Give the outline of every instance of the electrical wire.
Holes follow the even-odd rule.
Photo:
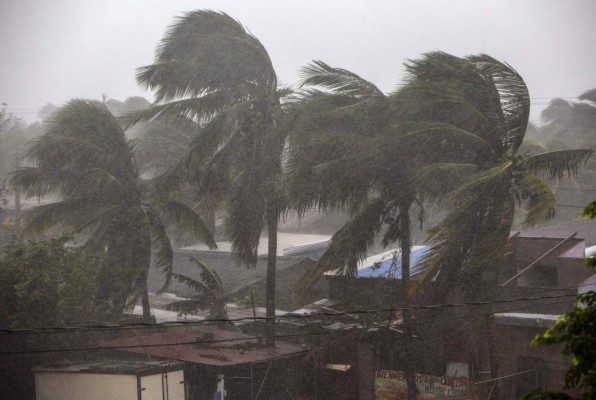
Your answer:
[[[149,348],[175,346],[205,344],[222,343],[263,339],[265,336],[248,336],[243,338],[208,340],[202,340],[182,341],[167,343],[130,345],[112,346],[108,345],[104,346],[93,346],[70,348],[44,349],[20,350],[4,350],[0,351],[0,356],[5,355],[37,354],[40,353],[55,353],[85,351],[116,350],[121,350],[141,348]],[[313,336],[330,335],[337,334],[338,330],[325,330],[327,331],[308,332],[304,332],[292,334],[283,334],[273,335],[276,339],[296,337]],[[435,318],[433,321],[466,318],[472,318],[496,313],[493,311],[480,313],[459,315],[442,318]],[[497,314],[520,310],[534,307],[537,305],[528,305],[499,311]],[[347,330],[352,331],[356,329],[365,330],[370,330],[372,327],[353,327]],[[542,305],[551,305],[560,304],[571,301],[571,300],[562,301],[545,304]],[[409,322],[407,325],[420,323],[426,321],[414,321]]]
[[[215,325],[227,324],[237,322],[268,321],[266,320],[293,319],[297,320],[312,318],[314,315],[292,314],[271,317],[245,317],[230,319],[209,319],[198,321],[183,321],[159,323],[118,324],[110,325],[97,325],[62,327],[46,327],[27,329],[0,329],[0,335],[31,334],[55,333],[68,332],[124,330],[129,329],[137,330],[140,329],[149,329],[186,326]],[[482,306],[494,304],[513,303],[517,302],[570,297],[577,297],[576,293],[543,296],[527,297],[511,299],[498,299],[485,301],[481,301],[457,303],[441,303],[437,304],[390,308],[363,310],[356,310],[318,313],[314,316],[334,317],[345,316],[352,317],[358,315],[376,314],[402,311],[427,310],[446,308],[453,308],[469,306]],[[557,288],[557,290],[566,290],[563,288]]]

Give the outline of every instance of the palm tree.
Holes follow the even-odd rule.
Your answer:
[[[262,44],[237,21],[224,13],[200,10],[186,13],[169,29],[158,48],[155,63],[139,69],[137,77],[139,84],[148,89],[155,90],[156,102],[150,109],[136,113],[129,117],[129,123],[152,119],[195,127],[197,133],[185,157],[170,171],[166,180],[173,187],[189,182],[203,193],[208,193],[216,199],[225,199],[226,214],[225,229],[231,238],[233,252],[239,262],[251,266],[256,263],[257,248],[262,230],[268,231],[268,252],[266,294],[266,333],[268,345],[274,345],[275,282],[278,221],[283,205],[277,186],[282,170],[282,156],[286,135],[281,127],[283,114],[281,100],[289,91],[278,87],[278,81],[270,58]]]
[[[228,319],[227,308],[224,297],[224,289],[222,281],[216,271],[196,258],[191,257],[191,261],[196,264],[201,271],[201,282],[193,279],[185,275],[173,273],[173,277],[198,292],[192,299],[184,300],[173,304],[174,310],[183,313],[193,313],[198,309],[205,310],[209,310],[209,318],[216,319]]]
[[[407,64],[408,81],[399,93],[409,100],[410,135],[426,143],[430,151],[441,151],[444,159],[419,171],[423,181],[432,183],[426,192],[428,197],[451,210],[444,220],[430,231],[431,250],[423,262],[434,271],[441,271],[438,280],[444,296],[453,286],[462,289],[471,297],[494,292],[499,271],[494,271],[493,280],[483,291],[478,288],[481,272],[502,264],[505,245],[508,239],[517,204],[525,211],[523,226],[531,226],[553,216],[555,203],[553,193],[539,177],[558,178],[574,174],[593,152],[589,149],[555,151],[530,155],[519,152],[527,127],[530,108],[530,97],[523,79],[513,68],[486,55],[471,56],[460,58],[441,52],[433,52]],[[427,277],[436,275],[432,272]]]
[[[27,231],[41,232],[56,226],[70,230],[90,248],[107,253],[99,275],[100,289],[96,296],[98,307],[109,309],[114,319],[141,296],[143,300],[143,314],[148,317],[147,274],[154,254],[153,264],[163,270],[165,277],[164,289],[168,286],[172,271],[172,250],[162,218],[168,217],[187,228],[187,232],[203,240],[210,246],[214,246],[213,240],[202,221],[186,206],[153,193],[150,182],[141,180],[133,158],[134,142],[126,139],[124,130],[103,103],[94,101],[72,100],[58,110],[46,124],[44,133],[32,143],[26,155],[36,166],[21,169],[12,177],[12,183],[30,196],[41,196],[51,193],[59,193],[60,201],[36,207],[27,213]]]
[[[325,92],[314,89],[305,92],[299,102],[293,121],[287,182],[290,205],[302,213],[313,207],[325,210],[349,208],[353,216],[332,238],[329,248],[302,280],[302,285],[308,287],[325,272],[343,267],[346,275],[353,276],[357,274],[357,262],[364,258],[377,237],[381,235],[384,246],[395,242],[399,244],[402,263],[402,302],[407,303],[409,295],[411,239],[411,222],[410,211],[415,205],[422,211],[418,196],[418,186],[414,179],[415,165],[419,163],[414,146],[399,120],[399,103],[391,96],[387,96],[372,83],[347,70],[332,67],[321,61],[316,61],[302,69],[303,85],[322,87]],[[409,398],[415,398],[413,364],[406,365]],[[405,331],[404,347],[408,352],[410,332],[409,314],[404,312]]]
[[[343,265],[347,275],[355,276],[357,261],[365,258],[377,235],[383,233],[383,243],[387,245],[396,241],[400,243],[406,281],[409,270],[408,258],[411,245],[411,227],[410,208],[417,203],[417,188],[412,178],[413,152],[405,143],[411,144],[399,123],[395,102],[370,82],[347,70],[332,67],[319,60],[302,69],[304,79],[302,84],[324,88],[325,92],[314,89],[303,93],[295,110],[286,183],[290,205],[300,212],[316,207],[323,210],[348,208],[352,211],[352,218],[333,237],[329,248],[320,260],[303,280],[303,284],[310,285],[323,273]]]

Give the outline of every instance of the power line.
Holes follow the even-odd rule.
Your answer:
[[[4,329],[0,330],[0,335],[57,333],[88,331],[102,331],[134,329],[150,329],[181,326],[216,325],[227,324],[235,322],[245,322],[274,320],[285,319],[300,319],[311,318],[314,316],[329,316],[331,317],[376,314],[409,310],[427,310],[445,308],[454,308],[468,306],[476,306],[546,299],[552,299],[568,297],[577,297],[577,293],[570,293],[545,296],[527,297],[511,299],[498,299],[485,301],[481,301],[458,303],[441,303],[437,304],[380,309],[360,310],[356,310],[319,313],[314,315],[293,314],[271,317],[245,317],[230,319],[210,319],[199,321],[183,321],[160,323],[121,324],[107,325],[71,326],[73,327],[47,327],[28,329]],[[565,290],[564,288],[554,290]]]
[[[181,341],[168,343],[148,344],[113,346],[92,346],[72,348],[44,349],[26,350],[0,351],[0,355],[36,354],[43,353],[55,353],[85,351],[116,350],[122,350],[140,348],[147,348],[177,346],[188,345],[203,344],[222,343],[262,339],[264,336],[248,336],[243,338],[208,340],[203,340]],[[336,334],[338,331],[328,330],[326,331],[312,332],[304,332],[292,334],[281,334],[273,336],[276,338],[285,338],[311,336],[329,335]],[[463,318],[469,318],[494,314],[494,311],[480,313],[459,315],[433,319],[433,321]],[[500,311],[497,313],[503,313],[535,307],[537,305],[529,305]],[[348,330],[368,330],[373,327],[354,327]],[[413,320],[408,323],[400,325],[411,325],[424,322],[419,320]],[[543,305],[552,305],[564,303],[571,301],[570,300],[549,303]],[[301,353],[306,353],[309,351],[305,351]],[[296,355],[302,354],[298,352]]]

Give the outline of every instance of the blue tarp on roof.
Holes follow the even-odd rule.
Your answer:
[[[391,267],[394,263],[394,252],[387,252],[380,260],[373,257],[364,260],[364,265],[358,269],[358,278],[376,278],[378,277],[385,278],[402,279],[401,254],[398,253],[395,261],[396,265],[392,268]],[[417,246],[412,249],[410,261],[410,275],[412,278],[421,273],[423,269],[417,266],[418,261],[427,253],[430,248],[429,246]],[[391,271],[391,276],[388,275]]]

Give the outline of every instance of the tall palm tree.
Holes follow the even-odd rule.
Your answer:
[[[150,119],[160,119],[167,122],[195,127],[197,133],[186,155],[169,173],[166,181],[174,187],[188,181],[204,192],[210,192],[217,199],[225,199],[226,212],[225,229],[231,238],[233,252],[239,262],[250,266],[256,263],[258,242],[263,229],[268,231],[268,250],[266,296],[266,333],[268,345],[274,345],[275,283],[278,221],[283,204],[277,186],[282,170],[282,155],[286,136],[281,127],[283,114],[281,98],[289,92],[278,87],[278,81],[269,55],[261,43],[237,21],[224,13],[200,10],[183,14],[167,32],[157,50],[155,63],[139,69],[137,79],[141,86],[155,91],[156,101],[152,108],[129,116],[129,123]]]
[[[409,99],[410,134],[427,144],[429,151],[440,151],[444,159],[421,170],[422,181],[431,183],[426,192],[428,197],[447,207],[450,211],[443,221],[431,230],[429,240],[433,247],[423,262],[436,272],[440,269],[439,286],[444,296],[452,288],[458,288],[473,297],[481,293],[494,293],[499,270],[494,271],[492,282],[481,291],[477,283],[482,282],[481,273],[501,264],[517,204],[525,211],[523,226],[532,226],[554,215],[555,197],[540,177],[560,178],[566,175],[573,175],[593,152],[589,149],[555,151],[529,155],[521,153],[520,149],[527,127],[530,108],[530,96],[522,77],[510,66],[486,55],[471,56],[460,58],[441,52],[433,52],[407,64],[408,81],[399,93]],[[436,276],[432,271],[427,277]]]
[[[411,233],[411,209],[415,206],[422,210],[418,197],[418,186],[414,179],[415,166],[420,160],[416,157],[415,142],[411,141],[399,120],[399,102],[385,94],[372,83],[347,70],[332,67],[321,61],[316,61],[302,69],[303,85],[323,88],[325,92],[314,89],[305,92],[299,102],[293,121],[287,187],[291,206],[301,213],[315,206],[323,210],[350,208],[352,217],[332,238],[329,248],[302,280],[302,285],[309,286],[325,272],[343,266],[345,274],[352,276],[357,275],[357,263],[364,258],[377,237],[381,236],[384,246],[397,242],[400,246],[403,302],[408,303],[410,273]],[[407,364],[406,371],[408,386],[408,398],[415,398],[414,370],[412,364]],[[405,331],[404,348],[409,351],[410,326],[408,313],[404,312]]]
[[[578,169],[591,155],[591,149],[554,151],[528,155],[519,152],[527,127],[530,108],[530,97],[522,77],[511,67],[486,55],[471,56],[460,58],[441,52],[433,52],[407,64],[408,78],[399,95],[409,99],[410,134],[427,144],[429,150],[443,155],[441,162],[433,163],[420,171],[419,175],[424,177],[423,182],[429,182],[426,193],[429,198],[451,207],[452,211],[432,232],[430,239],[434,246],[426,261],[436,268],[442,267],[443,279],[452,279],[447,277],[450,266],[461,271],[473,270],[487,264],[487,260],[501,259],[504,244],[508,237],[516,203],[525,211],[524,226],[531,226],[551,217],[554,212],[554,197],[549,188],[539,177],[559,178],[576,173]]]
[[[323,273],[343,265],[347,275],[356,275],[356,262],[365,258],[377,235],[381,234],[384,244],[399,242],[404,263],[404,276],[408,277],[411,228],[410,208],[417,203],[417,188],[412,178],[413,152],[405,143],[411,144],[398,121],[395,102],[372,83],[347,70],[332,67],[321,61],[316,61],[302,69],[303,85],[319,87],[326,91],[313,89],[303,92],[294,111],[287,181],[289,204],[300,212],[316,207],[324,210],[349,208],[353,216],[333,237],[329,248],[303,281],[308,286]]]
[[[58,110],[46,124],[44,133],[32,143],[26,155],[37,166],[20,169],[12,178],[12,183],[30,196],[41,196],[51,193],[59,193],[60,201],[32,208],[26,215],[28,231],[39,232],[54,227],[60,227],[78,234],[77,238],[84,241],[84,245],[106,253],[106,260],[99,273],[100,289],[96,296],[98,307],[107,308],[115,319],[126,307],[135,303],[142,295],[144,316],[148,316],[147,275],[154,251],[154,264],[163,270],[165,277],[164,289],[168,285],[172,272],[172,250],[162,218],[171,218],[210,246],[214,246],[213,240],[202,221],[185,205],[154,194],[149,182],[141,180],[133,158],[134,142],[126,139],[123,128],[102,102],[73,99]]]

